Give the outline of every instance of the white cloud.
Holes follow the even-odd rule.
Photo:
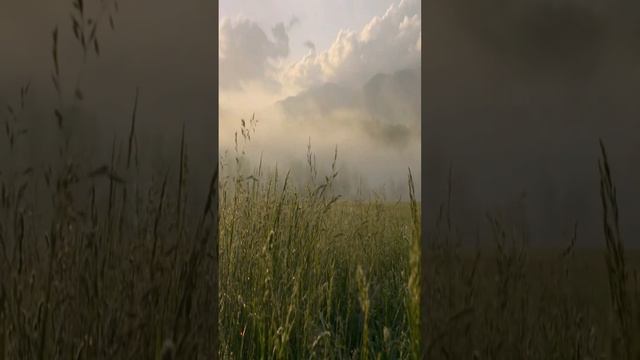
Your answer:
[[[287,57],[289,53],[289,39],[285,25],[279,22],[271,29],[272,41],[257,23],[245,18],[238,18],[232,19],[226,18],[221,21],[219,29],[219,84],[221,88],[228,88],[239,89],[252,81],[262,81],[275,84],[272,77],[275,72],[274,61]]]
[[[420,47],[421,32],[420,2],[416,0],[402,0],[397,4],[391,5],[383,16],[375,17],[358,32],[346,29],[341,30],[328,50],[320,53],[310,53],[287,69],[282,76],[282,82],[304,89],[325,82],[350,83],[362,83],[377,73],[384,72],[392,72],[399,69],[417,66],[420,60],[421,46]]]
[[[411,167],[419,184],[420,154],[420,54],[421,24],[419,0],[396,0],[395,4],[376,16],[367,15],[358,21],[352,19],[356,32],[341,24],[342,30],[333,33],[334,41],[327,46],[327,40],[316,33],[303,31],[312,20],[302,14],[302,21],[298,26],[295,19],[286,23],[281,31],[268,36],[257,24],[246,20],[242,23],[228,23],[220,35],[221,41],[246,41],[241,44],[232,43],[235,52],[232,57],[222,50],[225,59],[220,62],[221,89],[220,96],[220,149],[233,149],[234,135],[241,118],[250,118],[254,112],[260,124],[247,149],[248,153],[264,160],[263,164],[277,164],[281,166],[295,168],[298,161],[303,158],[310,138],[318,158],[330,163],[336,146],[339,150],[339,163],[351,172],[367,180],[372,187],[399,183],[399,194],[406,190],[407,167]],[[274,51],[279,40],[291,35],[292,43],[307,51],[307,55],[293,58],[289,52]],[[224,76],[241,84],[240,88],[223,88]],[[247,65],[238,60],[241,55],[253,62]],[[265,85],[268,81],[280,85],[275,90]]]
[[[353,87],[343,86],[333,83],[328,83],[314,87],[280,101],[276,104],[282,112],[282,116],[287,120],[298,122],[310,122],[321,123],[337,118],[343,119],[337,123],[345,121],[361,125],[356,128],[352,128],[350,132],[363,132],[384,147],[405,148],[410,141],[420,140],[420,68],[399,71],[389,74],[378,74],[365,83],[363,87]]]

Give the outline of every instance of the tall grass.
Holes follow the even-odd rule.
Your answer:
[[[301,358],[416,359],[419,354],[419,288],[420,239],[419,208],[414,197],[412,179],[408,181],[412,196],[410,202],[390,203],[377,198],[344,201],[332,188],[337,175],[337,153],[327,174],[322,177],[310,149],[307,154],[309,180],[306,186],[295,187],[290,172],[266,171],[261,163],[251,169],[239,143],[251,133],[243,120],[240,139],[236,143],[235,157],[221,159],[219,240],[220,244],[220,350],[222,358],[256,358],[297,359]]]
[[[434,359],[637,359],[640,355],[640,340],[638,311],[640,304],[637,282],[637,273],[640,255],[637,251],[625,250],[618,221],[619,215],[618,204],[612,172],[604,146],[601,142],[600,177],[600,191],[602,204],[603,244],[599,251],[576,248],[579,237],[577,224],[567,240],[567,247],[555,250],[542,250],[531,247],[522,229],[510,225],[498,216],[490,216],[488,220],[493,232],[493,246],[473,248],[461,245],[462,241],[456,232],[455,219],[451,218],[448,203],[443,206],[442,215],[430,228],[428,246],[424,251],[428,270],[426,289],[430,305],[427,309],[427,357]]]
[[[65,137],[66,117],[57,107],[50,112],[59,132],[49,135],[63,139],[58,149],[50,149],[50,165],[42,168],[15,160],[21,140],[31,136],[30,125],[22,115],[29,86],[20,90],[20,105],[10,107],[9,116],[2,118],[7,141],[0,144],[10,153],[0,164],[0,352],[0,359],[128,359],[211,358],[217,354],[217,310],[215,306],[217,251],[215,244],[217,188],[217,169],[211,169],[210,186],[199,196],[204,201],[194,202],[184,194],[189,185],[186,146],[180,147],[179,162],[156,174],[150,182],[144,182],[139,173],[149,170],[138,161],[136,120],[137,94],[134,104],[128,141],[114,140],[112,152],[99,163],[81,162]],[[74,37],[82,48],[85,63],[91,53],[99,54],[96,18],[90,23],[84,1],[76,0],[71,14]],[[64,63],[58,59],[59,32],[57,27],[53,32],[53,64],[52,79],[60,104],[66,101],[67,85],[60,76]],[[75,101],[82,101],[83,95],[76,83],[71,89]],[[63,69],[71,74],[75,69]]]

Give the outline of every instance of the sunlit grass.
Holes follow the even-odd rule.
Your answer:
[[[291,174],[280,171],[266,172],[259,163],[251,170],[240,158],[243,151],[237,150],[235,159],[222,159],[222,168],[245,164],[223,173],[220,185],[220,266],[220,320],[221,354],[223,358],[337,358],[386,359],[417,358],[419,353],[419,223],[418,206],[409,201],[390,203],[378,198],[343,201],[332,189],[332,183],[338,177],[335,162],[326,176],[320,176],[312,155],[308,152],[309,182],[302,187],[292,185]]]

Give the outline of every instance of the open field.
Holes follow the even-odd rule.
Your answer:
[[[259,168],[248,173],[238,173],[222,178],[220,188],[220,350],[223,358],[304,358],[415,359],[419,351],[419,296],[420,290],[419,205],[416,201],[392,204],[374,199],[363,201],[343,201],[331,191],[332,182],[337,176],[335,171],[326,177],[312,176],[306,188],[296,188],[291,184],[288,173],[263,174]],[[310,163],[310,174],[317,173],[314,165]]]

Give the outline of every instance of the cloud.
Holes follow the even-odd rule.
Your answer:
[[[241,89],[250,81],[263,81],[272,85],[277,85],[273,79],[275,68],[272,61],[288,57],[289,51],[289,38],[284,23],[278,23],[271,29],[272,41],[257,23],[245,18],[232,19],[226,18],[221,21],[219,32],[219,77],[219,86],[224,89]]]
[[[294,26],[300,23],[300,19],[296,16],[292,16],[288,24],[288,30],[289,30]]]
[[[294,96],[291,96],[275,104],[283,110],[286,119],[296,121],[311,121],[322,120],[330,116],[337,111],[348,110],[361,107],[362,101],[360,93],[353,89],[333,83],[328,83],[312,87]]]
[[[421,36],[420,2],[416,0],[402,0],[397,4],[392,4],[382,17],[375,17],[358,32],[347,29],[340,30],[335,40],[328,50],[317,54],[311,53],[289,67],[283,75],[283,82],[302,88],[307,88],[311,86],[327,82],[340,82],[360,84],[367,80],[371,75],[382,72],[391,72],[399,69],[419,65],[421,50],[419,43]]]
[[[350,131],[359,131],[380,145],[401,148],[405,147],[410,141],[419,139],[420,117],[420,68],[408,68],[389,74],[379,73],[369,79],[363,86],[354,88],[334,83],[327,83],[311,87],[295,96],[291,96],[275,104],[281,109],[286,120],[298,122],[327,122],[340,116],[342,122],[347,121],[357,126]]]
[[[302,44],[312,52],[315,53],[316,49],[316,48],[315,44],[311,41],[307,40]]]
[[[343,29],[338,32],[334,42],[328,47],[317,47],[310,37],[301,41],[307,53],[303,58],[287,59],[283,56],[248,56],[259,66],[263,66],[268,72],[267,76],[254,76],[244,80],[240,91],[223,91],[220,103],[224,110],[220,117],[220,149],[234,149],[234,134],[241,118],[251,117],[254,112],[261,125],[248,146],[247,154],[255,154],[255,161],[298,169],[297,162],[302,161],[310,139],[319,163],[330,164],[337,146],[340,168],[349,170],[343,191],[356,193],[355,186],[364,178],[371,188],[391,185],[391,193],[405,195],[407,168],[411,168],[418,183],[420,176],[420,43],[421,35],[420,2],[416,0],[396,0],[395,4],[357,30]],[[246,35],[263,38],[259,43],[273,44],[277,42],[275,33],[272,38],[257,33]],[[276,82],[281,86],[275,91],[271,91],[260,84],[266,80]],[[290,29],[297,23],[295,19],[286,22],[280,35],[291,34]],[[226,75],[221,63],[221,77]],[[247,45],[249,51],[257,45]],[[304,160],[300,168],[304,170]]]
[[[280,170],[285,169],[293,171],[292,176],[293,183],[297,183],[309,173],[305,165],[305,155],[310,142],[312,151],[317,157],[317,162],[321,177],[329,170],[336,148],[338,149],[339,193],[347,197],[357,195],[357,183],[363,179],[366,184],[363,194],[385,187],[388,192],[383,192],[395,200],[399,196],[407,197],[407,168],[411,168],[416,184],[420,184],[420,141],[415,141],[416,131],[408,135],[404,125],[390,126],[370,119],[362,107],[330,107],[330,112],[322,116],[314,113],[301,114],[294,119],[290,114],[284,114],[283,108],[273,107],[257,112],[258,126],[255,133],[252,133],[250,143],[243,145],[247,155],[253,165],[262,164],[263,169],[270,169],[277,165]],[[233,132],[238,130],[241,118],[247,119],[253,114],[245,112],[235,116],[233,125],[221,130],[221,134],[231,134],[221,138],[220,147],[222,155],[228,149],[232,151],[234,144]],[[353,91],[346,90],[345,94],[353,94]],[[322,105],[311,103],[309,107]],[[327,98],[326,102],[337,101]],[[381,141],[386,137],[389,141]],[[227,161],[234,162],[231,157]]]

